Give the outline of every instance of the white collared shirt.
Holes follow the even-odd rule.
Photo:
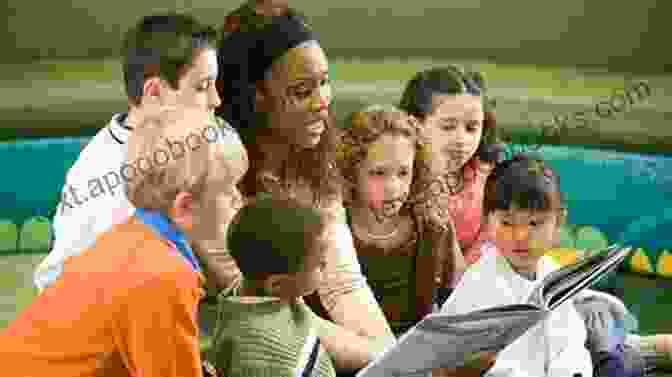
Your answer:
[[[127,200],[121,168],[126,161],[127,151],[126,143],[132,131],[124,124],[127,114],[115,114],[107,126],[99,131],[81,152],[77,160],[67,172],[60,202],[53,220],[54,238],[53,246],[49,254],[38,266],[34,274],[34,283],[40,291],[54,282],[62,273],[65,259],[78,254],[92,246],[99,235],[111,229],[114,225],[122,223],[134,213],[134,206]],[[218,124],[222,142],[242,144],[238,134],[230,125],[218,118]],[[71,193],[74,188],[76,194]],[[115,184],[118,177],[119,183]]]
[[[53,220],[54,238],[53,246],[49,254],[38,266],[34,274],[34,282],[38,289],[43,290],[61,275],[64,261],[71,256],[76,255],[93,244],[98,235],[108,230],[114,225],[123,222],[134,212],[126,197],[122,180],[116,187],[111,172],[119,173],[120,167],[126,157],[126,143],[131,131],[120,120],[125,119],[125,114],[115,114],[107,126],[99,131],[82,150],[78,158],[66,175],[61,198]],[[110,185],[106,185],[106,178]]]
[[[495,364],[488,372],[487,376],[536,377],[565,377],[580,373],[585,377],[592,376],[592,362],[585,344],[587,334],[584,323],[570,300],[554,310],[546,320],[535,326],[499,353]],[[535,281],[529,281],[514,271],[506,259],[495,250],[485,250],[482,257],[467,270],[455,290],[441,308],[441,313],[462,314],[491,307],[525,303],[537,283],[557,267],[550,258],[545,257],[541,259]]]

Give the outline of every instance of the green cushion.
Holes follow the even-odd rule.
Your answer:
[[[10,220],[4,219],[0,219],[0,254],[5,253],[16,253],[18,246],[18,227]]]
[[[610,244],[605,234],[595,227],[587,225],[577,227],[575,235],[575,246],[577,249],[594,250],[602,249],[606,248]]]
[[[575,226],[571,224],[563,224],[560,229],[559,239],[560,244],[559,247],[564,248],[575,248],[575,243],[574,230]]]
[[[21,229],[19,244],[19,250],[22,252],[43,252],[48,251],[50,247],[51,231],[51,224],[48,218],[41,216],[36,216],[25,221]]]

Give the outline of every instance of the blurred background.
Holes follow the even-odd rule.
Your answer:
[[[397,103],[405,82],[420,69],[448,63],[462,64],[484,72],[495,107],[499,126],[509,141],[524,143],[539,132],[541,125],[582,111],[591,114],[589,131],[572,130],[541,141],[545,144],[562,146],[544,153],[569,175],[570,220],[579,225],[598,226],[610,241],[631,241],[655,250],[672,249],[672,208],[660,212],[672,203],[672,95],[671,2],[660,0],[620,1],[594,0],[537,1],[455,0],[382,1],[342,0],[335,1],[289,0],[290,5],[303,11],[319,35],[330,61],[335,96],[334,109],[338,118],[367,103]],[[57,201],[64,174],[90,136],[107,124],[112,114],[127,108],[118,53],[123,32],[145,15],[162,11],[186,11],[219,28],[226,14],[241,4],[241,0],[162,0],[122,1],[58,0],[6,0],[0,4],[0,46],[0,141],[0,156],[7,152],[6,182],[0,185],[0,253],[13,254],[0,260],[0,327],[34,296],[29,274],[46,249],[43,233],[49,231],[49,216]],[[630,306],[640,317],[645,332],[672,331],[672,320],[662,315],[672,308],[672,253],[655,251],[631,263],[656,278],[633,277],[626,283]],[[651,93],[602,118],[595,116],[595,105],[602,102],[611,104],[638,83],[647,83]],[[652,304],[663,310],[644,310]],[[579,246],[580,239],[573,239],[570,246]]]

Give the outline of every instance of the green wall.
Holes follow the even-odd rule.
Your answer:
[[[568,0],[561,2],[524,0],[512,1],[484,0],[422,0],[418,1],[342,0],[331,2],[308,0],[289,0],[291,4],[307,13],[322,36],[324,43],[333,55],[378,57],[391,56],[426,56],[487,59],[504,62],[520,62],[541,64],[609,66],[615,70],[638,72],[653,72],[672,71],[672,52],[668,47],[670,3],[659,0],[623,1],[591,0]],[[110,55],[117,51],[122,33],[142,15],[162,10],[179,9],[191,10],[205,21],[219,25],[227,11],[239,4],[241,0],[185,0],[179,1],[161,0],[91,2],[83,0],[62,1],[8,0],[0,8],[6,16],[5,31],[0,26],[0,41],[6,50],[0,61],[28,59],[32,57],[78,57]]]

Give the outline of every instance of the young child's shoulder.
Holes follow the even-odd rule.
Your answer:
[[[304,353],[307,340],[317,339],[317,329],[306,303],[289,303],[270,297],[229,296],[220,298],[219,312],[226,315],[221,315],[210,357],[212,362],[220,369],[234,375],[239,375],[237,371],[257,371],[253,375],[258,375],[260,369],[269,368],[263,372],[274,372],[266,375],[278,376],[287,374],[299,365]]]

